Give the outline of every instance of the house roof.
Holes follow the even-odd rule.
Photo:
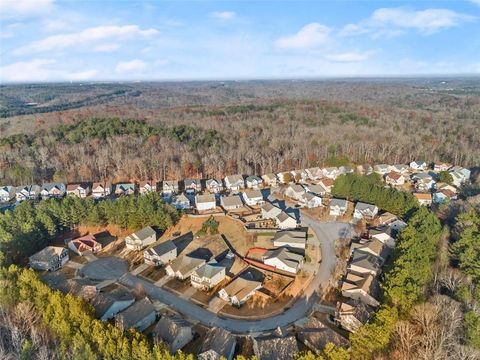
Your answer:
[[[376,238],[373,238],[372,240],[361,246],[357,247],[358,250],[370,252],[375,254],[375,255],[384,259],[388,256],[388,248],[383,242]]]
[[[174,199],[174,203],[185,202],[191,203],[190,202],[190,201],[186,195],[182,193],[180,195],[176,196],[175,201]]]
[[[211,194],[208,194],[204,195],[197,195],[195,198],[195,200],[196,204],[203,203],[215,203],[216,201],[215,195]]]
[[[153,235],[157,236],[156,235],[156,233],[154,229],[149,226],[148,226],[144,228],[140,230],[139,230],[132,234],[141,240],[143,240]]]
[[[177,247],[176,246],[172,240],[168,240],[154,246],[146,251],[151,253],[152,255],[156,254],[160,256],[169,252],[175,249]],[[152,251],[153,249],[154,253]]]
[[[170,344],[174,342],[176,338],[180,333],[182,329],[186,328],[190,329],[192,328],[191,324],[178,315],[163,315],[156,325],[154,330],[154,334],[165,342]]]
[[[52,246],[48,246],[28,258],[32,261],[47,262],[51,260],[53,256],[60,256],[65,249],[66,251],[66,248],[62,247]]]
[[[361,202],[357,202],[355,208],[355,210],[362,211],[364,211],[368,210],[372,212],[374,212],[377,207],[374,205]]]
[[[196,186],[200,184],[200,180],[196,179],[185,179],[184,182],[185,187],[192,186]]]
[[[349,301],[337,303],[337,310],[340,316],[346,316],[350,315],[353,316],[362,323],[365,324],[369,319],[371,315],[374,311],[374,308],[359,301],[349,300]]]
[[[307,322],[300,327],[297,331],[298,336],[299,340],[309,347],[312,347],[312,350],[317,351],[323,350],[328,343],[332,343],[337,346],[341,346],[347,348],[349,343],[345,338],[335,331],[330,328],[314,317],[310,317]]]
[[[264,179],[267,179],[269,181],[273,181],[271,180],[275,181],[277,179],[275,174],[271,173],[267,174],[265,174],[261,177]]]
[[[404,164],[397,164],[393,165],[394,168],[399,171],[404,171],[408,169],[408,166]]]
[[[239,195],[231,195],[229,196],[225,196],[221,197],[221,202],[223,206],[228,206],[226,207],[235,206],[243,206],[243,203]]]
[[[248,199],[261,198],[263,199],[263,195],[261,191],[262,190],[256,190],[248,189],[243,192],[244,194]]]
[[[394,171],[390,171],[387,175],[387,178],[397,181],[401,178],[403,177],[403,175],[399,173]]]
[[[61,183],[44,183],[42,186],[42,190],[44,190],[50,192],[52,189],[57,188],[59,191],[64,192],[66,188],[65,184]]]
[[[140,181],[139,184],[140,187],[145,187],[147,185],[152,186],[150,187],[156,186],[156,180],[143,180],[145,181]]]
[[[250,175],[252,176],[248,176],[246,179],[247,182],[251,182],[255,181],[259,182],[263,182],[262,178],[259,178],[261,177],[254,175]]]
[[[244,181],[243,176],[238,174],[234,175],[229,175],[225,177],[225,180],[229,182],[231,184],[243,183]]]
[[[264,360],[291,360],[298,351],[298,347],[297,342],[294,336],[279,337],[274,335],[272,336],[268,336],[258,337],[253,339],[254,345],[255,354],[259,359]]]
[[[194,272],[195,275],[200,278],[208,278],[210,279],[219,273],[225,270],[225,267],[216,264],[212,264],[206,263],[196,270]]]
[[[209,330],[202,344],[201,353],[209,351],[214,351],[218,357],[218,358],[222,357],[227,358],[230,354],[231,349],[235,346],[236,342],[236,337],[226,330],[222,328],[215,327]]]
[[[242,300],[244,298],[253,291],[262,285],[261,281],[250,280],[242,277],[238,277],[230,282],[223,290],[231,297],[237,297],[238,300]]]
[[[309,194],[308,192],[303,195],[306,201],[310,201],[316,198],[320,199],[321,201],[321,197],[318,196],[314,194],[310,193]]]
[[[91,303],[95,310],[97,317],[101,317],[115,302],[120,301],[131,301],[135,299],[131,292],[126,288],[124,286],[115,284],[115,285],[110,286],[103,291],[99,293],[93,298]]]
[[[429,193],[414,193],[413,195],[419,200],[432,200],[432,195]]]
[[[387,169],[391,166],[387,164],[378,164],[374,166],[374,169],[379,170],[383,170],[381,171],[389,170]]]
[[[264,255],[264,259],[271,259],[275,258],[277,259],[286,265],[293,268],[297,268],[303,260],[303,256],[299,254],[293,252],[284,247],[267,251]]]
[[[319,183],[324,185],[326,187],[330,187],[334,185],[334,180],[329,178],[322,178],[319,182]]]
[[[289,230],[285,230],[287,231],[278,231],[275,235],[273,239],[273,241],[285,242],[292,243],[305,244],[306,242],[307,235],[305,231]]]
[[[292,184],[294,185],[290,185],[289,188],[296,193],[304,193],[305,191],[305,190],[302,185],[296,184]]]
[[[347,206],[347,200],[345,199],[341,199],[333,198],[332,200],[331,198],[330,207],[332,207],[337,206],[341,208],[346,208]]]
[[[342,291],[353,290],[361,290],[370,295],[376,298],[378,290],[378,283],[374,275],[370,274],[357,274],[352,272],[348,272],[346,276],[342,285]]]
[[[327,190],[323,185],[319,184],[314,184],[316,185],[308,185],[308,190],[313,193],[317,193],[318,194],[326,192]]]
[[[135,184],[133,183],[119,183],[115,185],[115,190],[120,189],[124,191],[133,190],[135,190]]]
[[[152,303],[148,298],[144,298],[144,299],[137,301],[132,305],[125,310],[116,315],[116,320],[121,323],[123,328],[128,329],[135,326],[139,322],[145,318],[153,313],[155,313],[155,309]]]
[[[84,182],[80,183],[71,183],[67,185],[67,191],[73,191],[79,188],[86,189],[90,186],[89,185],[87,182]]]
[[[189,272],[193,269],[200,265],[205,263],[205,260],[203,259],[194,258],[189,256],[181,256],[176,259],[169,265],[174,272],[180,272],[181,274],[185,274]]]
[[[216,185],[222,186],[222,181],[219,179],[211,178],[213,179],[207,179],[206,181],[206,185],[207,187],[212,186],[218,186]]]
[[[276,214],[276,219],[281,223],[282,223],[290,219],[296,220],[294,218],[285,212],[283,211],[281,211],[277,216]]]
[[[367,253],[363,251],[354,250],[353,255],[353,257],[350,263],[350,265],[354,265],[358,267],[366,269],[366,270],[377,271],[379,270],[381,266],[381,262],[379,258],[374,255]]]
[[[163,181],[163,186],[174,187],[178,187],[178,180],[167,180]]]
[[[91,234],[71,240],[71,242],[75,247],[77,250],[83,245],[89,247],[87,248],[92,248],[96,245],[99,244],[96,239],[94,235],[89,235]]]
[[[92,189],[97,189],[95,188],[101,187],[105,189],[105,188],[109,188],[111,187],[111,183],[109,182],[94,182],[92,185]]]

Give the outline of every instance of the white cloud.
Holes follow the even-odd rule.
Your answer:
[[[54,0],[1,0],[1,6],[0,17],[8,19],[13,18],[21,18],[38,16],[42,16],[48,14],[53,8]]]
[[[16,55],[22,55],[38,53],[50,51],[61,50],[72,47],[86,46],[91,45],[96,42],[108,39],[113,39],[122,40],[137,37],[151,37],[159,32],[154,28],[142,30],[136,25],[129,25],[119,26],[111,25],[109,26],[103,26],[88,28],[76,33],[60,34],[47,37],[41,40],[35,41],[28,44],[17,49],[12,52]]]
[[[315,48],[327,44],[330,40],[330,34],[332,30],[328,27],[324,25],[317,23],[311,23],[306,25],[295,34],[279,38],[275,42],[275,46],[279,48],[286,49],[300,49]]]
[[[96,46],[95,45],[94,51],[99,52],[112,52],[117,50],[120,46],[119,44],[111,43],[107,43],[105,44],[100,44]]]
[[[47,67],[57,62],[52,59],[33,59],[29,61],[23,61],[0,67],[0,83],[9,82],[22,82],[26,81],[30,82],[35,81],[46,81],[50,79],[52,69]]]
[[[80,72],[69,73],[65,75],[66,80],[77,81],[82,81],[92,79],[97,75],[97,71],[93,69],[92,70],[88,70]]]
[[[480,0],[470,0],[470,2],[476,5],[480,6]]]
[[[148,65],[146,62],[139,59],[133,59],[135,60],[120,62],[118,63],[115,69],[115,72],[120,73],[126,73],[130,72],[133,73],[137,73],[141,72],[146,69],[147,65]]]
[[[373,52],[369,51],[371,52],[354,52],[334,53],[325,55],[324,58],[330,61],[337,62],[359,62],[364,61],[370,58],[370,57]]]
[[[214,12],[210,13],[210,17],[211,16],[214,18],[225,21],[233,19],[236,15],[236,13],[231,11],[220,11],[218,12]]]
[[[354,36],[369,33],[374,37],[386,37],[390,38],[404,34],[406,30],[412,29],[426,35],[432,34],[445,29],[456,27],[465,22],[472,21],[475,19],[473,16],[456,12],[448,9],[442,9],[434,8],[422,10],[413,10],[402,6],[397,8],[382,8],[375,10],[369,18],[362,21],[357,24],[348,24],[342,28],[338,35],[345,36]]]

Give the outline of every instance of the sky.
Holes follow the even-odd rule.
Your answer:
[[[480,74],[480,0],[460,1],[280,1],[120,1],[0,0],[0,83],[25,82],[149,81],[163,80],[306,78]]]

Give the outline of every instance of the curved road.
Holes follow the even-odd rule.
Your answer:
[[[206,309],[176,295],[128,273],[124,274],[119,280],[123,284],[130,287],[135,287],[141,284],[150,298],[158,300],[187,317],[195,320],[207,326],[217,326],[235,333],[253,333],[271,330],[281,326],[287,326],[308,315],[319,298],[317,291],[320,287],[324,287],[328,284],[335,267],[335,240],[341,237],[348,237],[352,231],[352,225],[345,223],[334,222],[328,223],[320,223],[305,214],[300,214],[302,225],[307,225],[314,231],[320,243],[322,260],[313,280],[305,290],[301,298],[296,301],[292,307],[280,314],[267,318],[256,320],[244,320],[222,317]]]

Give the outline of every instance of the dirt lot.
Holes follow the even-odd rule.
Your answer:
[[[224,234],[228,240],[240,254],[245,254],[246,250],[252,246],[253,246],[254,235],[247,233],[242,224],[239,220],[235,220],[227,216],[218,216],[214,218],[219,222],[219,230],[220,234]],[[184,234],[190,232],[195,234],[201,229],[202,225],[208,218],[196,218],[185,216],[183,216],[177,224],[166,231],[161,238],[162,241],[172,238],[174,233]],[[202,246],[201,242],[199,245]]]

